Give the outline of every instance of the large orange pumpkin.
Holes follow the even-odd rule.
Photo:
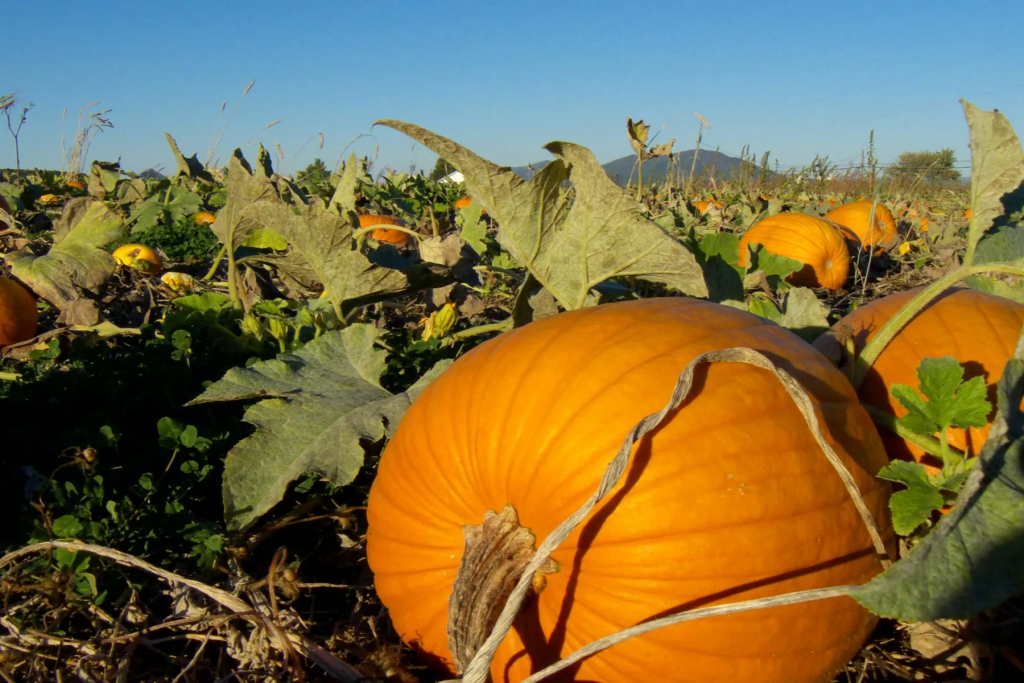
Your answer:
[[[989,398],[995,406],[995,386],[1008,359],[1012,357],[1024,320],[1024,306],[1008,299],[965,288],[955,288],[946,291],[916,316],[883,350],[866,376],[859,390],[861,400],[900,418],[908,412],[889,392],[893,383],[918,387],[917,368],[923,358],[953,356],[965,367],[964,379],[983,374],[989,387]],[[843,353],[839,339],[852,338],[858,351],[906,304],[921,290],[915,289],[887,296],[860,307],[836,323],[830,332],[815,341],[815,347],[834,360],[839,360]],[[927,465],[934,475],[941,464],[917,446],[886,430],[880,430],[890,459],[916,460]],[[978,454],[987,437],[989,426],[966,430],[952,428],[946,432],[949,444],[972,455]]]
[[[19,283],[9,278],[0,277],[0,348],[30,339],[36,335],[38,321],[37,317],[38,313],[34,296],[26,288]]]
[[[409,238],[408,234],[400,230],[385,228],[380,228],[372,231],[371,236],[376,241],[389,243],[398,246],[404,245],[408,242]],[[360,228],[364,228],[376,225],[382,225],[403,226],[404,222],[399,218],[394,216],[380,215],[359,215]]]
[[[786,280],[794,284],[835,289],[841,288],[846,280],[850,265],[850,257],[843,234],[828,222],[816,217],[800,213],[781,213],[766,218],[756,223],[741,237],[739,266],[747,266],[747,244],[760,244],[770,253],[795,259],[805,264],[803,269],[790,275]]]
[[[697,354],[741,345],[766,353],[810,390],[827,438],[850,469],[869,506],[889,535],[885,513],[888,489],[872,476],[887,461],[876,431],[846,379],[826,359],[788,331],[750,314],[701,299],[661,298],[603,305],[553,316],[492,339],[463,356],[416,399],[385,449],[369,497],[367,551],[377,590],[401,636],[436,663],[452,666],[446,636],[449,597],[463,555],[465,526],[481,524],[485,514],[510,504],[539,543],[594,492],[606,466],[633,425],[666,404],[678,375]],[[789,395],[769,372],[743,364],[716,364],[697,371],[699,390],[661,427],[637,445],[622,481],[552,556],[560,568],[546,576],[546,587],[528,601],[499,649],[491,670],[498,683],[515,681],[594,640],[650,618],[689,609],[812,588],[865,582],[880,570],[869,537],[839,476],[816,444]],[[845,597],[681,623],[628,641],[581,662],[572,681],[631,681],[827,681],[857,652],[876,620],[852,600]]]
[[[870,201],[859,201],[842,205],[830,211],[825,215],[826,219],[850,229],[858,236],[866,249],[875,246],[886,248],[892,248],[899,239],[896,224],[892,214],[888,208],[881,204],[875,204]],[[874,205],[874,228],[870,217]]]

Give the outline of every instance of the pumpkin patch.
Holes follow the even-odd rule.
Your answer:
[[[957,161],[951,152],[892,154],[887,134],[856,159],[789,169],[767,154],[729,157],[725,117],[696,115],[694,150],[672,150],[676,140],[629,116],[620,160],[609,162],[581,144],[558,139],[543,146],[544,164],[484,158],[458,141],[402,120],[381,119],[343,148],[332,128],[300,148],[287,125],[244,141],[226,124],[253,115],[226,103],[208,151],[165,133],[162,166],[142,170],[85,156],[92,138],[111,126],[107,111],[83,109],[81,130],[58,170],[37,169],[12,117],[16,168],[0,171],[0,289],[0,499],[8,521],[0,564],[0,678],[7,680],[320,680],[487,683],[753,682],[884,683],[912,680],[1001,681],[1019,668],[1024,524],[1024,244],[1016,198],[1024,180],[1024,152],[1005,115],[963,102],[974,159]],[[395,100],[453,89],[435,78],[418,90],[398,79],[384,93]],[[398,147],[420,157],[400,172],[387,165]],[[0,97],[0,110],[14,113],[14,95]],[[312,113],[323,87],[306,89]],[[353,116],[367,98],[346,96]]]

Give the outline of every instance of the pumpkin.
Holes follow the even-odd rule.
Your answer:
[[[198,211],[193,217],[194,222],[199,225],[208,225],[212,224],[216,221],[216,217],[213,213],[206,211]]]
[[[887,486],[873,477],[886,460],[876,431],[845,377],[822,356],[787,330],[743,311],[695,298],[658,298],[600,305],[553,316],[490,339],[459,359],[415,399],[381,457],[368,502],[367,556],[377,590],[398,632],[433,663],[452,668],[447,642],[448,601],[463,553],[465,527],[510,504],[538,543],[594,493],[607,465],[635,424],[667,403],[679,373],[699,353],[743,345],[767,354],[809,389],[827,439],[847,465],[887,537]],[[491,670],[494,682],[516,681],[587,643],[657,615],[810,588],[866,582],[880,570],[870,539],[846,489],[779,381],[764,369],[724,362],[699,369],[699,390],[664,424],[637,444],[623,479],[552,556],[558,568],[533,584],[540,592],[526,603],[498,651]],[[572,681],[827,681],[857,652],[876,620],[849,597],[838,598],[683,623],[634,638],[582,661]]]
[[[969,206],[964,212],[964,219],[970,221],[972,217],[972,210]]]
[[[1024,319],[1024,306],[1008,299],[965,288],[955,288],[946,291],[919,313],[883,350],[866,376],[858,392],[862,401],[900,418],[908,412],[889,392],[893,383],[918,387],[917,368],[923,358],[952,356],[965,366],[965,380],[983,374],[989,387],[989,399],[995,406],[995,386],[1008,359],[1012,357]],[[815,341],[814,346],[836,362],[843,356],[841,340],[852,337],[856,349],[861,350],[881,327],[918,293],[920,288],[886,296],[860,307],[836,323],[830,331]],[[930,474],[938,474],[941,463],[917,446],[886,430],[880,430],[889,459],[915,460],[926,465]],[[987,437],[989,426],[966,430],[951,428],[947,433],[949,444],[973,456],[978,454]]]
[[[408,234],[400,230],[385,228],[380,228],[372,231],[371,236],[375,240],[399,246],[405,245],[409,239]],[[378,215],[359,215],[360,228],[370,227],[374,225],[392,225],[403,226],[404,222],[399,218],[394,216]]]
[[[34,296],[23,286],[14,280],[4,277],[0,277],[0,348],[25,341],[35,336],[38,324],[37,317],[38,313]]]
[[[761,244],[769,253],[795,259],[805,264],[804,268],[790,275],[786,280],[794,284],[839,289],[845,282],[850,268],[850,257],[843,234],[828,222],[816,217],[800,213],[781,213],[766,218],[753,225],[740,239],[740,254],[739,265],[744,268],[747,264],[747,244]]]
[[[468,207],[472,203],[472,199],[468,196],[465,196],[456,201],[454,206],[456,209],[460,209]]]
[[[75,180],[71,180],[66,183],[66,187],[79,190],[85,190],[84,184],[80,181]]]
[[[842,205],[830,211],[825,215],[825,219],[848,228],[858,235],[865,248],[877,246],[887,248],[894,247],[899,238],[894,218],[888,208],[880,204],[874,204],[870,201],[859,201]],[[871,227],[870,217],[874,205],[874,228]]]
[[[56,195],[52,194],[44,194],[39,197],[39,203],[48,205],[58,203],[60,200]]]
[[[122,266],[139,270],[150,275],[154,275],[159,272],[162,267],[161,260],[154,251],[145,245],[137,244],[127,244],[120,247],[113,252],[114,259]]]

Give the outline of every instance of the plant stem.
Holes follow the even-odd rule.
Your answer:
[[[17,381],[21,378],[21,374],[10,372],[0,372],[0,381]]]
[[[951,454],[951,457],[962,457],[961,453],[956,449],[931,436],[923,435],[907,429],[900,424],[895,416],[872,405],[861,402],[861,404],[876,425],[916,445],[929,454],[944,459],[944,451]]]
[[[226,253],[227,249],[227,245],[223,245],[216,256],[210,269],[206,275],[201,279],[204,281],[209,281],[213,277],[217,270]]]
[[[472,327],[455,333],[448,337],[454,341],[482,334],[493,332],[503,332],[512,329],[512,317],[500,322]]]

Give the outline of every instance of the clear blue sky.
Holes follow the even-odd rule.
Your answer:
[[[171,132],[184,152],[206,158],[223,100],[230,114],[248,82],[255,80],[224,135],[215,156],[224,162],[235,146],[254,158],[257,141],[283,147],[288,173],[319,156],[332,166],[355,137],[371,133],[350,147],[361,155],[380,150],[379,166],[432,168],[436,156],[398,133],[370,125],[379,118],[398,118],[435,130],[499,164],[518,165],[548,157],[540,146],[554,139],[587,145],[603,163],[631,153],[625,135],[626,116],[647,121],[662,141],[676,137],[676,150],[692,149],[700,112],[711,124],[702,146],[737,155],[745,143],[784,165],[805,165],[818,153],[834,161],[859,160],[873,128],[879,158],[892,162],[903,151],[952,147],[962,163],[969,159],[966,126],[958,100],[961,96],[985,109],[998,108],[1024,134],[1024,45],[1022,0],[861,0],[857,2],[727,1],[636,3],[602,1],[350,2],[185,1],[165,2],[46,3],[19,0],[4,7],[4,66],[0,89],[35,105],[21,134],[23,166],[60,168],[62,111],[68,109],[65,133],[70,144],[79,109],[97,100],[116,126],[96,137],[89,159],[120,160],[126,169],[175,168],[162,133]],[[13,146],[4,121],[0,131],[0,167],[14,166]]]

